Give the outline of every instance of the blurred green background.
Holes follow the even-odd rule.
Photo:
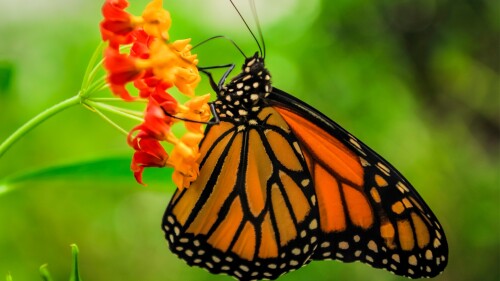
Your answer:
[[[449,241],[450,253],[448,269],[435,280],[500,280],[499,92],[500,5],[498,1],[478,0],[377,0],[373,1],[353,0],[282,0],[266,1],[258,0],[257,5],[267,48],[267,65],[273,75],[274,85],[300,98],[331,117],[390,161],[412,182],[443,224]],[[81,254],[80,270],[84,280],[197,280],[233,280],[226,276],[214,276],[198,268],[191,268],[170,253],[160,227],[162,215],[174,188],[167,171],[157,170],[146,173],[147,188],[136,184],[128,168],[132,152],[122,135],[88,110],[77,106],[55,116],[27,135],[0,159],[0,179],[52,167],[85,163],[52,171],[34,179],[0,187],[0,280],[10,271],[15,281],[39,280],[38,267],[47,262],[55,280],[67,280],[71,264],[70,243],[78,244]],[[0,141],[4,139],[27,120],[51,105],[77,94],[88,60],[100,39],[98,29],[102,1],[62,0],[2,1],[0,8]],[[168,0],[163,4],[171,12],[173,20],[171,35],[173,39],[192,37],[194,44],[214,35],[225,35],[233,39],[249,56],[258,48],[227,0]],[[407,280],[358,263],[350,264],[328,261],[313,263],[302,269],[284,276],[282,280]],[[219,39],[197,49],[201,65],[241,64],[244,58],[227,42]],[[245,17],[252,22],[247,0],[236,0]],[[148,1],[132,1],[130,11],[138,14]],[[117,122],[129,129],[135,124],[116,118]],[[199,95],[210,90],[205,78]]]

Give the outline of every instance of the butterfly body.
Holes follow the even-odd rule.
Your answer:
[[[347,262],[359,261],[412,278],[436,276],[447,264],[447,244],[441,227],[434,215],[411,185],[389,163],[326,116],[299,100],[272,86],[269,72],[265,67],[263,58],[257,54],[246,60],[241,72],[226,85],[220,85],[214,106],[219,122],[207,126],[204,139],[200,146],[200,175],[189,188],[176,191],[165,213],[163,227],[170,249],[189,264],[202,267],[213,273],[224,273],[242,280],[274,279],[289,271],[297,269],[313,260],[335,259]]]

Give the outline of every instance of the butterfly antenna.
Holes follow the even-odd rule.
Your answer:
[[[255,0],[250,0],[251,7],[252,11],[255,21],[260,39],[262,44],[263,50],[262,56],[265,60],[266,54],[266,47],[263,34],[262,31],[256,7]]]
[[[236,11],[239,15],[242,20],[252,36],[256,42],[258,46],[259,50],[261,54],[262,55],[263,55],[263,51],[261,46],[257,38],[251,29],[248,24],[245,20],[241,13],[236,6],[233,1],[234,0],[229,0],[232,5],[235,9]]]
[[[234,45],[243,56],[243,57],[247,58],[247,57],[239,46],[231,39],[227,37],[222,35],[217,35],[219,36],[214,36],[207,39],[195,45],[192,49],[194,49],[212,40],[217,39],[224,39],[228,41]]]

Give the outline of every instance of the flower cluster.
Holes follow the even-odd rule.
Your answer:
[[[128,137],[128,142],[135,150],[131,166],[137,181],[142,184],[142,174],[145,167],[174,167],[173,180],[179,188],[187,187],[197,176],[199,172],[197,161],[199,155],[198,146],[203,137],[202,124],[210,119],[210,110],[208,105],[209,95],[195,96],[195,89],[201,79],[196,66],[198,62],[196,55],[191,53],[190,39],[170,41],[168,31],[171,25],[171,18],[169,12],[163,9],[161,0],[153,0],[146,7],[141,16],[135,16],[125,11],[128,6],[127,0],[106,0],[102,10],[105,19],[100,23],[102,39],[109,43],[105,51],[104,66],[108,73],[107,80],[112,92],[126,101],[133,101],[139,99],[148,99],[143,123],[133,128]],[[180,120],[189,120],[185,122],[188,132],[178,139],[171,131],[171,126]],[[174,86],[182,93],[192,99],[182,105],[166,91]],[[169,156],[161,142],[171,142],[175,146]],[[126,87],[130,82],[138,91],[138,97],[132,96]],[[130,46],[130,53],[121,53],[122,46]]]

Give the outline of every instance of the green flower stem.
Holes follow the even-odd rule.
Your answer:
[[[123,102],[125,101],[121,98],[90,98],[90,100],[98,102]],[[139,102],[146,103],[149,101],[146,99],[136,99],[138,100],[134,100],[134,102]]]
[[[104,62],[104,59],[102,59],[102,60],[98,62],[89,74],[89,82],[94,80],[95,77],[97,73],[101,68]]]
[[[112,106],[110,106],[110,107],[115,109],[123,113],[125,113],[134,116],[139,117],[142,121],[145,113],[138,111],[125,108],[116,107]],[[137,118],[136,120],[138,120]]]
[[[27,133],[33,129],[38,125],[53,115],[81,102],[81,99],[78,95],[73,97],[59,103],[47,109],[36,116],[30,120],[22,126],[6,139],[0,146],[0,157],[17,141]]]
[[[93,79],[92,79],[95,73],[97,66],[95,65],[97,60],[101,55],[103,49],[105,45],[102,41],[95,50],[87,66],[86,71],[84,75],[84,77],[82,81],[81,89],[86,89],[88,85]],[[102,59],[99,63],[100,66],[102,63]]]
[[[144,115],[143,114],[139,112],[134,111],[121,108],[112,106],[98,102],[95,102],[90,100],[86,100],[85,103],[86,104],[91,108],[96,109],[100,109],[123,116],[127,118],[141,122],[145,121],[140,116]]]
[[[128,136],[128,132],[120,126],[113,121],[108,117],[96,108],[93,108],[94,111],[102,118],[107,122],[117,129],[125,135]]]
[[[101,77],[95,81],[90,85],[85,88],[81,88],[83,89],[81,94],[82,98],[85,98],[93,94],[94,93],[100,92],[103,89],[108,87],[108,85],[106,82],[106,76],[103,76]]]

